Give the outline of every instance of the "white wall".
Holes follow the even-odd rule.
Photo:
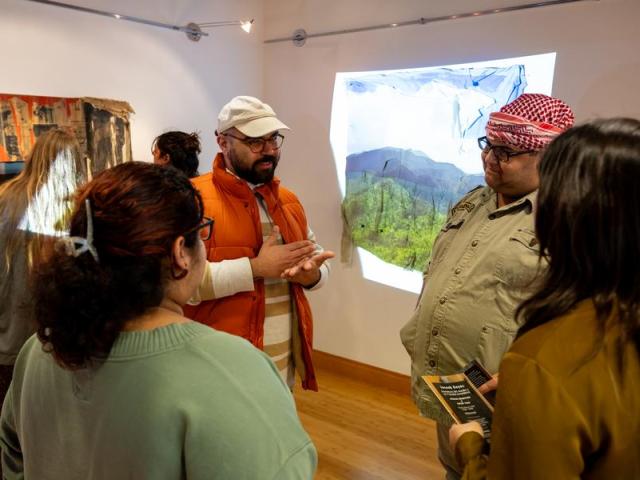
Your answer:
[[[211,34],[197,42],[190,41],[183,33],[20,0],[0,0],[0,43],[3,47],[0,71],[0,92],[68,97],[90,96],[128,101],[136,112],[131,118],[133,158],[137,160],[151,160],[150,147],[154,137],[167,130],[200,131],[203,144],[201,172],[209,170],[212,158],[217,150],[214,134],[217,112],[230,98],[239,94],[261,95],[263,66],[261,36],[263,2],[259,0],[228,0],[212,2],[191,0],[64,0],[77,5],[140,17],[174,25],[249,18],[256,18],[256,31],[249,36],[238,27],[225,27],[205,30]]]
[[[640,31],[637,26],[640,19],[640,0],[602,0],[409,27],[309,39],[304,47],[295,47],[289,42],[264,45],[264,93],[282,119],[294,129],[287,135],[279,170],[285,184],[299,194],[321,243],[327,248],[340,250],[340,198],[333,159],[328,139],[334,78],[336,72],[436,66],[557,51],[556,72],[553,93],[572,105],[579,120],[600,116],[625,115],[640,118],[640,99],[638,94]],[[411,315],[417,296],[364,280],[357,264],[349,268],[334,260],[331,282],[311,297],[315,318],[315,347],[320,350],[384,368],[405,373],[409,372],[409,360],[399,340],[398,331]],[[414,0],[267,0],[265,4],[265,39],[289,36],[296,28],[304,28],[310,33],[379,24],[532,2],[487,0],[452,0],[445,2]]]
[[[134,159],[150,160],[150,143],[157,134],[170,129],[199,130],[202,136],[201,172],[207,171],[216,149],[213,133],[217,112],[228,99],[238,94],[262,95],[294,130],[288,133],[278,174],[301,198],[322,245],[339,251],[341,230],[339,189],[328,137],[335,72],[442,65],[558,51],[554,94],[571,103],[580,121],[594,116],[625,115],[640,117],[640,102],[637,90],[640,67],[637,50],[640,45],[640,0],[605,0],[417,26],[311,39],[300,49],[289,42],[263,45],[260,40],[287,36],[301,26],[311,33],[527,3],[522,0],[449,0],[443,3],[412,0],[221,0],[214,2],[191,0],[65,0],[70,3],[147,18],[171,24],[245,18],[256,18],[255,31],[249,36],[236,27],[214,29],[198,43],[191,42],[181,33],[18,0],[0,0],[0,42],[3,46],[0,92],[56,96],[89,96],[127,100],[136,111],[131,120]],[[315,347],[321,350],[395,371],[407,373],[409,361],[399,341],[398,330],[411,314],[417,296],[364,280],[357,263],[348,269],[334,260],[331,282],[311,297],[316,319]]]

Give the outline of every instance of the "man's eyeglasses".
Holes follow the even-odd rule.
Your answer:
[[[492,151],[494,156],[499,162],[507,164],[515,157],[522,155],[536,153],[535,150],[518,151],[514,151],[506,147],[500,146],[496,146],[492,145],[486,136],[478,138],[478,145],[481,150],[485,153]]]
[[[198,230],[200,238],[204,241],[208,241],[211,237],[214,223],[214,219],[207,217],[203,217],[201,224],[189,230],[183,235],[187,235]]]
[[[284,135],[277,133],[272,136],[268,138],[264,138],[244,137],[245,138],[238,137],[229,133],[224,133],[223,135],[233,138],[243,143],[248,146],[250,150],[254,153],[262,153],[264,150],[266,145],[274,149],[281,149],[284,139]]]

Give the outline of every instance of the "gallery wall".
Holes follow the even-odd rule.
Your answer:
[[[214,134],[217,112],[234,94],[262,94],[262,0],[205,2],[194,0],[64,0],[67,3],[139,17],[174,25],[251,18],[256,18],[256,30],[249,36],[238,27],[225,27],[206,30],[210,35],[197,42],[190,41],[184,33],[20,0],[0,0],[0,43],[2,47],[0,74],[0,92],[65,97],[86,96],[126,100],[136,112],[131,118],[133,159],[138,160],[151,160],[150,146],[156,135],[169,130],[200,131],[202,139],[201,171],[207,171],[217,150]]]
[[[304,203],[313,228],[324,247],[339,251],[341,233],[340,196],[329,137],[332,95],[336,72],[436,66],[557,51],[554,93],[573,105],[579,121],[599,116],[622,115],[640,117],[640,102],[637,90],[640,67],[638,59],[640,4],[639,0],[602,0],[428,24],[309,39],[304,47],[295,47],[290,41],[263,45],[262,40],[290,36],[295,29],[304,28],[310,33],[359,27],[529,3],[525,0],[449,0],[443,3],[414,0],[235,0],[208,2],[193,0],[64,0],[74,4],[180,25],[192,22],[256,18],[255,31],[250,35],[235,27],[213,29],[198,43],[191,42],[181,33],[20,0],[0,0],[0,43],[3,47],[0,74],[0,92],[68,97],[87,96],[127,100],[136,112],[131,118],[134,160],[150,160],[150,145],[155,135],[171,129],[202,132],[201,172],[206,172],[217,149],[213,135],[217,112],[228,99],[238,94],[262,95],[293,130],[286,135],[279,175]],[[333,261],[330,283],[310,296],[315,315],[315,347],[319,350],[405,374],[410,366],[397,332],[410,316],[418,296],[363,279],[356,256],[352,266]]]
[[[640,118],[640,97],[637,92],[637,80],[640,76],[640,62],[638,58],[640,5],[639,0],[600,0],[414,26],[308,39],[302,48],[287,42],[264,44],[264,96],[293,130],[287,134],[279,169],[283,182],[298,194],[306,208],[311,225],[324,247],[339,251],[341,234],[340,196],[329,137],[332,97],[335,73],[342,72],[436,66],[552,52],[557,52],[556,71],[553,92],[573,106],[579,121],[601,116],[624,115]],[[409,372],[409,360],[399,340],[398,331],[411,315],[418,296],[363,279],[357,258],[350,267],[334,260],[329,285],[310,295],[315,317],[315,349],[401,373]],[[286,37],[299,27],[313,33],[409,20],[534,2],[486,0],[452,0],[444,2],[365,0],[266,0],[265,5],[265,40]]]

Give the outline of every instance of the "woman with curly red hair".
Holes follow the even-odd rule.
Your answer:
[[[38,330],[18,355],[13,381],[4,403],[0,425],[3,470],[7,478],[89,480],[129,478],[163,480],[226,478],[311,478],[316,466],[316,450],[299,423],[293,399],[270,359],[246,341],[184,318],[181,306],[196,292],[206,264],[203,240],[211,236],[212,220],[203,217],[202,199],[185,176],[155,165],[133,162],[104,171],[78,192],[69,236],[59,241],[55,253],[40,270],[34,290]]]

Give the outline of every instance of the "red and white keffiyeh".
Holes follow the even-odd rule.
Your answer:
[[[486,128],[487,137],[492,144],[498,142],[514,146],[523,150],[541,150],[548,145],[557,135],[574,125],[574,115],[570,107],[561,100],[541,94],[523,94],[517,99],[501,108],[499,112],[491,113]]]

